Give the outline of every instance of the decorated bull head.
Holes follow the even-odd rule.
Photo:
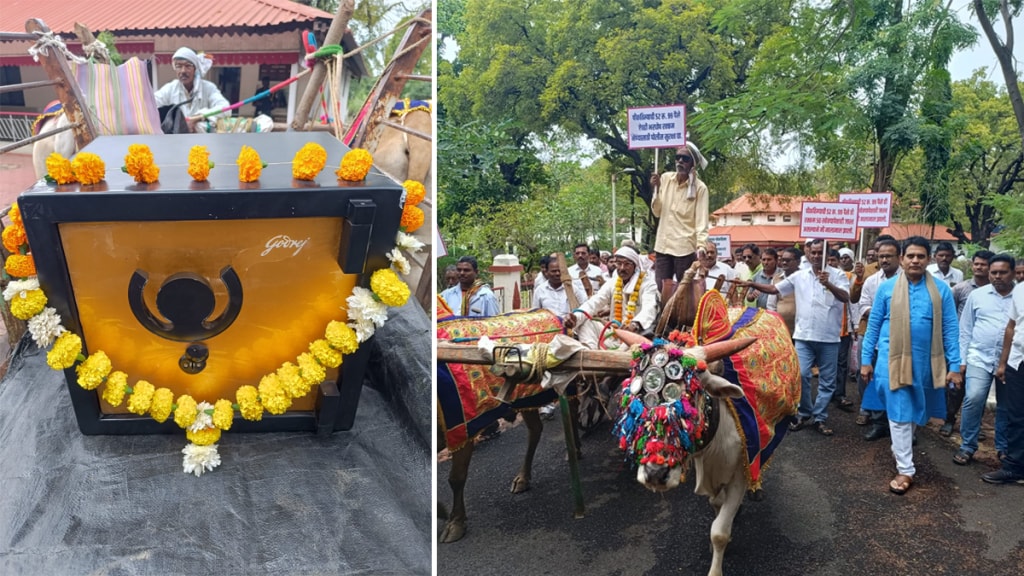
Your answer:
[[[637,480],[653,491],[665,491],[677,486],[684,481],[690,458],[709,444],[717,427],[716,397],[741,397],[743,389],[710,372],[707,364],[736,353],[753,343],[753,338],[735,339],[697,347],[688,336],[674,331],[669,340],[658,339],[642,343],[635,349],[630,376],[623,382],[620,414],[614,430],[630,464],[637,467]]]

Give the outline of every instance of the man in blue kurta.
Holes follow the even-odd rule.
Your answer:
[[[875,375],[876,385],[873,390],[883,398],[888,417],[892,446],[898,473],[889,484],[890,491],[901,495],[911,487],[915,473],[912,445],[915,426],[924,425],[930,417],[945,417],[945,384],[950,382],[957,386],[962,386],[956,309],[951,290],[946,282],[936,281],[926,270],[930,252],[928,239],[915,235],[905,242],[902,263],[904,273],[882,283],[874,300],[862,349],[862,376],[869,381]],[[878,352],[876,365],[872,366],[871,352],[877,347]]]
[[[456,265],[458,283],[441,292],[441,297],[451,309],[461,316],[479,317],[484,316],[493,316],[500,313],[498,302],[490,287],[478,279],[478,266],[476,258],[471,256],[462,256]]]

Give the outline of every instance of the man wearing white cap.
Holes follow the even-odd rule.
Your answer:
[[[630,247],[623,247],[616,251],[613,259],[616,271],[614,277],[603,285],[598,291],[578,308],[564,318],[566,328],[576,328],[577,339],[588,348],[597,350],[603,326],[599,321],[594,321],[594,317],[597,312],[604,309],[611,310],[611,321],[626,330],[636,333],[645,333],[653,328],[658,313],[658,292],[655,281],[650,275],[642,270],[640,255]]]
[[[845,304],[843,310],[840,346],[838,357],[836,385],[833,400],[841,410],[849,411],[853,409],[854,405],[853,401],[847,398],[846,391],[847,380],[859,373],[859,361],[851,354],[856,337],[856,328],[855,321],[858,317],[858,304],[854,303],[860,299],[863,282],[857,281],[855,267],[859,267],[863,276],[863,264],[854,262],[855,255],[852,249],[844,247],[838,250],[839,256],[839,266],[849,282],[850,288],[850,302]]]
[[[186,102],[179,108],[187,119],[189,131],[209,131],[208,123],[197,118],[203,113],[228,107],[230,103],[221,93],[215,84],[202,78],[212,66],[212,60],[186,47],[182,47],[175,52],[172,59],[172,66],[177,78],[156,91],[155,96],[158,107],[170,106]]]
[[[709,194],[707,186],[697,176],[696,167],[706,168],[707,162],[693,142],[687,142],[685,146],[677,148],[675,152],[676,171],[662,174],[652,174],[650,183],[654,191],[651,205],[653,214],[659,219],[654,248],[656,254],[655,267],[656,282],[660,290],[663,280],[681,279],[696,259],[707,241],[709,225]]]

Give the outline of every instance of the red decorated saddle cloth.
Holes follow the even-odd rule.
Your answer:
[[[797,413],[801,392],[800,372],[797,356],[788,330],[780,316],[772,312],[755,308],[727,308],[719,292],[712,291],[705,294],[700,303],[694,333],[701,344],[737,337],[752,337],[756,339],[754,344],[724,360],[725,371],[723,375],[729,381],[740,385],[744,391],[744,398],[731,399],[729,405],[746,448],[748,485],[751,490],[758,489],[762,481],[762,473],[785,434],[792,416]]]
[[[492,374],[487,365],[447,364],[439,362],[437,369],[437,398],[440,423],[445,433],[447,447],[453,451],[462,447],[466,442],[507,412],[509,408],[516,409],[537,408],[557,398],[554,390],[545,390],[538,384],[518,384],[513,390],[508,404],[498,400],[497,395],[504,382],[502,378]],[[441,304],[438,304],[437,339],[474,346],[484,334],[499,344],[550,342],[556,334],[564,333],[561,319],[550,311],[544,310],[521,311],[485,318],[472,317],[442,316]]]

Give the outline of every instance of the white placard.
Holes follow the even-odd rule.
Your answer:
[[[708,242],[715,244],[719,259],[724,259],[727,257],[732,255],[731,240],[731,235],[708,235]]]
[[[686,145],[686,105],[666,105],[660,106],[628,108],[628,145],[629,149],[654,148],[674,148]]]
[[[802,203],[801,215],[800,236],[806,238],[833,240],[857,240],[858,214],[859,205],[855,203],[827,202],[806,202]]]
[[[859,204],[858,219],[858,227],[865,228],[884,228],[890,226],[892,207],[892,193],[844,193],[839,195],[839,202],[846,203],[855,203]]]

